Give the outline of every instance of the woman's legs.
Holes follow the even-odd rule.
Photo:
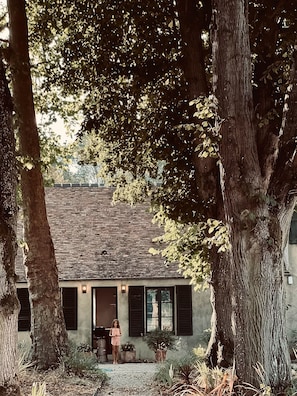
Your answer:
[[[117,364],[119,359],[119,346],[117,345],[112,345],[112,352],[113,360],[113,364]]]
[[[112,350],[113,364],[115,364],[116,359],[115,352],[115,348],[116,348],[113,344],[112,346]]]
[[[115,359],[116,365],[118,363],[119,357],[119,346],[115,346]]]

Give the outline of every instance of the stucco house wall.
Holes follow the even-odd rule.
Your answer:
[[[126,281],[127,290],[125,294],[121,292],[122,281],[113,282],[113,280],[97,281],[81,280],[83,281],[60,281],[60,287],[77,287],[78,291],[77,308],[78,317],[77,326],[77,330],[68,330],[69,339],[77,344],[87,344],[92,345],[92,328],[93,324],[92,315],[92,288],[101,287],[117,287],[118,308],[118,318],[121,324],[122,336],[121,340],[122,344],[130,340],[136,347],[136,355],[137,359],[154,359],[154,353],[148,349],[143,337],[130,337],[128,327],[129,320],[128,317],[128,300],[129,286],[143,285],[143,280],[134,280]],[[210,328],[211,307],[209,301],[209,291],[201,291],[197,292],[192,289],[193,327],[193,336],[182,336],[177,338],[179,338],[177,351],[168,351],[167,357],[173,357],[182,356],[192,351],[192,349],[202,344],[205,339],[205,331]],[[174,286],[177,284],[185,284],[188,282],[182,279],[176,280],[167,279],[161,282],[161,286]],[[19,342],[24,342],[30,345],[30,335],[29,331],[20,331],[18,334],[19,338]],[[157,281],[147,279],[145,282],[146,287],[159,285]],[[83,285],[87,287],[87,292],[83,294],[82,289]],[[17,285],[19,288],[28,286],[25,283]]]
[[[288,249],[288,257],[287,266],[285,274],[286,306],[287,304],[287,329],[288,339],[290,343],[295,343],[295,349],[297,345],[297,244],[293,243],[290,243]]]

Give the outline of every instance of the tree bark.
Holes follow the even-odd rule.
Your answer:
[[[211,263],[212,273],[210,285],[211,295],[211,303],[213,310],[211,322],[211,335],[206,353],[206,360],[209,367],[229,367],[233,365],[234,343],[234,338],[231,325],[232,315],[231,284],[231,278],[229,261],[230,260],[228,252],[219,254],[214,251],[211,256]]]
[[[206,354],[206,359],[210,367],[221,366],[225,367],[233,365],[233,349],[234,345],[231,324],[232,305],[231,302],[231,290],[229,256],[227,253],[218,253],[215,247],[210,254],[211,278],[210,286],[211,290],[211,302],[213,310],[211,325],[211,335]],[[176,5],[179,21],[180,30],[182,38],[183,68],[188,88],[188,99],[192,100],[201,96],[208,96],[209,90],[205,68],[204,52],[202,40],[203,27],[203,21],[208,21],[211,7],[206,1],[203,10],[198,11],[196,0],[177,0]],[[204,212],[205,218],[213,218],[225,221],[224,212],[221,210],[222,206],[222,200],[219,183],[219,170],[217,164],[217,159],[211,158],[200,158],[195,151],[193,158],[193,163],[195,168],[197,189],[199,197],[204,206]]]
[[[259,386],[260,381],[256,374],[255,366],[262,365],[266,385],[271,387],[273,394],[280,394],[286,390],[290,383],[290,363],[286,337],[284,289],[283,284],[283,252],[284,240],[287,236],[288,224],[295,202],[293,197],[275,201],[270,194],[269,181],[263,177],[258,149],[252,97],[252,78],[248,20],[248,0],[219,0],[214,2],[213,13],[213,74],[214,90],[218,99],[221,116],[224,120],[221,131],[222,139],[220,144],[221,164],[221,185],[226,221],[229,227],[232,247],[231,251],[230,272],[232,276],[233,308],[232,326],[234,330],[234,351],[236,372],[240,382]]]
[[[33,345],[33,354],[32,358],[40,369],[45,369],[59,364],[61,357],[67,349],[67,334],[64,321],[58,279],[58,275],[55,254],[46,212],[44,189],[40,163],[40,148],[34,108],[28,46],[28,32],[24,0],[8,0],[8,5],[10,29],[10,48],[11,52],[10,63],[12,74],[13,97],[18,125],[18,132],[20,148],[23,164],[21,172],[21,187],[23,203],[24,238],[28,248],[25,253],[25,264],[27,268],[27,273],[31,310],[31,334]]]
[[[15,151],[15,141],[12,124],[12,103],[5,75],[5,70],[1,58],[0,67],[0,128],[1,132],[0,151],[0,258],[0,340],[0,396],[19,396],[20,392],[17,374],[17,330],[19,307],[19,303],[17,297],[15,281],[15,260],[17,249],[16,227],[17,219],[16,189],[17,185],[17,177]]]

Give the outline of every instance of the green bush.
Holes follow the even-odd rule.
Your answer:
[[[176,345],[177,339],[178,338],[173,335],[172,331],[164,329],[163,330],[159,329],[155,329],[147,334],[144,340],[147,344],[149,349],[153,350],[155,353],[158,349],[165,350],[171,350],[176,349]]]
[[[30,346],[24,343],[20,343],[18,346],[18,369],[19,373],[25,371],[33,366],[34,366],[34,362],[31,361],[31,351]]]
[[[95,374],[103,383],[107,379],[107,375],[102,371],[98,368],[98,364],[97,359],[95,354],[86,353],[82,351],[79,347],[73,344],[70,344],[69,351],[68,355],[63,358],[62,363],[65,371],[69,374],[73,374],[79,377],[85,377],[92,376]]]
[[[175,371],[174,368],[176,362],[167,360],[162,363],[163,364],[158,365],[158,370],[155,375],[154,380],[159,384],[166,386],[171,386],[173,381],[173,379],[170,373],[171,368],[173,371],[173,376]]]
[[[191,374],[197,363],[197,359],[194,355],[188,354],[190,355],[186,355],[179,359],[166,360],[162,365],[158,366],[158,370],[154,377],[157,382],[165,386],[171,386],[175,379],[183,381],[181,382],[189,383]]]
[[[189,384],[191,375],[196,363],[197,363],[197,359],[198,358],[193,355],[187,355],[178,360],[176,367],[176,370],[178,375],[185,383]]]

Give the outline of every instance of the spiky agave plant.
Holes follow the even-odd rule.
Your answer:
[[[29,356],[29,352],[25,349],[19,349],[18,354],[18,372],[21,373],[25,371],[29,368],[33,366],[34,366],[34,362],[30,361]]]
[[[226,395],[232,395],[234,390],[234,384],[237,378],[235,372],[235,368],[225,369],[216,367],[212,369],[207,367],[205,363],[198,363],[196,366],[197,373],[195,378],[193,380],[193,385],[197,387],[201,391],[198,394],[208,395],[210,393],[215,396]]]

